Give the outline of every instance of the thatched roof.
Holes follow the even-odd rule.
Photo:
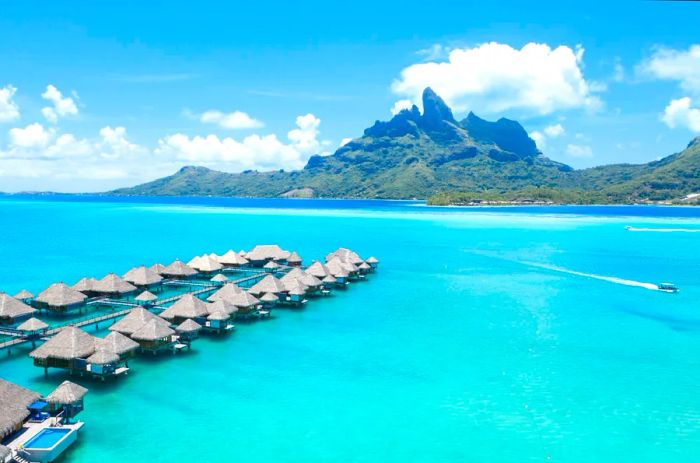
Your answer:
[[[301,263],[302,261],[302,259],[296,251],[295,251],[291,253],[287,259],[286,259],[288,263]]]
[[[219,263],[216,259],[209,255],[204,255],[194,264],[190,265],[194,268],[200,271],[205,272],[211,272],[219,270],[223,268],[223,265]]]
[[[285,287],[283,283],[277,278],[272,275],[266,275],[263,279],[251,287],[249,290],[250,293],[255,295],[265,293],[280,293],[285,291]]]
[[[270,261],[263,266],[263,268],[268,269],[276,269],[280,268],[280,265],[273,261]]]
[[[101,350],[108,350],[120,356],[130,352],[139,347],[138,343],[124,335],[116,331],[112,331],[104,338],[96,338],[96,349]]]
[[[254,296],[247,292],[242,291],[233,295],[223,300],[237,307],[244,308],[248,308],[253,307],[260,304],[260,300]]]
[[[210,281],[219,283],[228,281],[229,279],[229,278],[222,274],[218,274],[216,275],[210,279]]]
[[[149,269],[160,275],[162,275],[163,270],[166,268],[164,265],[157,263],[149,267]]]
[[[9,460],[9,458],[12,453],[12,451],[7,447],[1,444],[0,445],[0,462],[10,461]],[[1,438],[3,436],[1,435],[0,435]]]
[[[249,263],[247,259],[238,253],[230,250],[224,254],[218,257],[218,262],[225,265],[245,265]]]
[[[303,286],[296,286],[298,287],[291,288],[288,292],[289,295],[294,295],[301,296],[305,295],[306,291]]]
[[[208,303],[208,308],[209,314],[216,312],[223,312],[231,315],[238,312],[238,307],[231,303],[225,300],[218,300],[209,304]]]
[[[368,263],[364,262],[363,262],[357,267],[361,270],[366,270],[371,269],[371,267]]]
[[[348,277],[350,272],[347,269],[342,262],[336,259],[332,259],[334,260],[329,261],[326,265],[332,275],[336,277]]]
[[[365,261],[369,264],[375,264],[379,263],[379,261],[376,257],[372,256],[371,256]]]
[[[326,264],[328,266],[332,264],[335,265],[337,264],[347,272],[350,273],[355,273],[359,271],[359,268],[354,264],[348,261],[344,261],[337,257],[332,258],[334,259],[329,260]]]
[[[285,260],[290,256],[290,252],[284,250],[277,245],[257,245],[245,255],[246,259],[252,261],[275,260]]]
[[[217,300],[225,300],[230,299],[236,294],[242,293],[244,291],[234,283],[227,283],[224,285],[210,296],[207,299],[208,301],[213,302]]]
[[[191,276],[197,274],[197,271],[182,262],[178,259],[177,259],[166,267],[159,273],[162,275],[169,276],[184,277]]]
[[[84,277],[70,287],[73,289],[82,292],[86,292],[93,291],[95,286],[98,282],[98,280],[94,278],[90,277]]]
[[[93,291],[106,294],[125,294],[133,292],[137,290],[137,287],[126,281],[124,279],[113,273],[109,273],[94,285]]]
[[[13,296],[16,298],[22,300],[31,299],[35,296],[32,293],[25,289],[23,289]]]
[[[128,314],[108,328],[111,331],[115,331],[126,335],[130,335],[152,319],[157,319],[158,317],[149,311],[141,307],[138,307],[131,310]],[[160,320],[166,323],[168,323],[163,320]]]
[[[163,279],[161,275],[155,271],[145,266],[140,266],[132,269],[125,273],[123,279],[137,286],[146,286],[160,283]]]
[[[176,333],[182,333],[197,332],[202,329],[202,326],[196,322],[190,319],[189,318],[176,327]]]
[[[86,358],[94,353],[96,349],[96,338],[77,327],[69,326],[63,329],[29,354],[31,358],[40,359],[52,358],[68,360],[79,358]]]
[[[320,280],[324,283],[336,283],[337,281],[337,280],[334,276],[330,275],[329,275]]]
[[[289,276],[290,277],[295,278],[300,281],[305,285],[312,288],[317,287],[321,285],[320,279],[304,271],[299,268],[295,268],[286,273],[285,277]]]
[[[194,268],[200,261],[202,258],[202,256],[195,256],[187,262],[187,265]]]
[[[227,320],[230,318],[230,314],[220,311],[216,311],[218,312],[214,312],[207,316],[208,321],[209,320],[217,320],[221,321],[223,320]]]
[[[247,251],[243,250],[241,250],[237,253],[241,256],[245,257],[247,253]]]
[[[273,293],[266,293],[261,296],[260,300],[264,302],[276,302],[280,299]]]
[[[119,355],[112,351],[98,349],[91,356],[87,358],[87,362],[100,365],[111,364],[119,361]]]
[[[316,261],[306,269],[306,273],[307,273],[321,279],[331,274],[331,273],[327,266],[318,261]]]
[[[36,318],[32,317],[19,325],[17,328],[18,330],[23,331],[31,332],[38,331],[46,329],[49,325],[42,321]]]
[[[34,308],[15,298],[5,293],[0,293],[0,318],[10,318],[12,319],[32,314],[36,311]]]
[[[172,305],[164,310],[160,315],[161,317],[166,319],[181,318],[188,318],[205,317],[209,314],[207,303],[191,294],[186,294],[181,297]]]
[[[53,284],[43,291],[36,297],[35,301],[45,304],[52,307],[66,307],[83,302],[87,297],[86,295],[72,288],[61,282]]]
[[[175,334],[175,331],[172,329],[165,323],[160,322],[156,319],[152,319],[131,335],[131,338],[135,340],[150,341],[154,341]]]
[[[41,398],[40,394],[13,383],[0,378],[0,415],[0,440],[10,434],[17,427],[31,414],[27,408],[31,403]]]
[[[345,248],[338,248],[337,250],[331,253],[326,256],[326,261],[330,261],[334,258],[339,258],[342,262],[346,262],[354,264],[359,264],[363,262],[363,259],[355,252],[349,249]]]
[[[81,401],[88,391],[87,389],[70,381],[63,381],[55,390],[45,397],[45,399],[48,403],[53,404],[70,405],[75,404]]]
[[[135,297],[135,301],[140,302],[151,302],[157,300],[158,298],[157,296],[149,291],[144,291]]]
[[[281,278],[281,280],[285,287],[286,291],[290,292],[294,290],[300,290],[302,294],[308,290],[308,286],[307,286],[298,279],[293,276],[287,275]]]

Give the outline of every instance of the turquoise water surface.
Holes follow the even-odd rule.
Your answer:
[[[700,211],[689,208],[620,207],[480,208],[431,208],[409,202],[53,197],[10,197],[0,198],[0,289],[12,293],[24,288],[36,293],[54,281],[74,282],[83,276],[125,271],[134,266],[271,243],[299,252],[308,262],[343,245],[381,260],[380,270],[366,283],[355,283],[345,292],[310,302],[304,310],[277,309],[272,319],[239,325],[231,337],[199,339],[185,355],[135,359],[128,377],[105,383],[76,380],[90,389],[81,419],[86,422],[78,442],[66,453],[65,462],[170,462],[174,461],[395,462],[698,462],[700,454],[700,232]],[[33,366],[25,351],[0,359],[0,375],[45,394],[69,376],[57,369],[44,379],[43,370]],[[665,280],[679,285],[679,294],[662,293],[648,288]]]

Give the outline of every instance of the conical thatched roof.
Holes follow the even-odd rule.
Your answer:
[[[135,301],[140,302],[151,302],[157,300],[158,298],[157,296],[149,291],[144,291],[135,297]]]
[[[135,340],[148,341],[154,341],[175,334],[175,331],[166,324],[158,322],[157,318],[148,322],[132,334],[131,338]]]
[[[207,303],[191,294],[186,294],[181,297],[172,305],[163,311],[160,315],[161,317],[166,319],[181,318],[187,318],[206,317],[209,312],[207,307]]]
[[[98,284],[98,280],[94,278],[90,277],[84,277],[70,287],[73,289],[80,292],[88,292],[93,291],[96,284]]]
[[[219,263],[226,265],[245,265],[249,263],[247,259],[238,253],[230,250],[218,258]]]
[[[334,276],[330,275],[329,275],[320,280],[324,283],[336,283],[337,281],[337,280]]]
[[[132,269],[125,273],[123,279],[137,286],[146,286],[160,283],[163,279],[161,275],[155,271],[145,266],[140,266]]]
[[[201,330],[202,326],[196,322],[190,319],[189,318],[176,327],[176,333],[184,333],[197,332]]]
[[[49,403],[53,404],[70,405],[75,404],[81,401],[88,391],[87,389],[79,385],[69,381],[64,381],[52,392],[44,399]]]
[[[306,273],[314,276],[317,278],[322,279],[327,276],[331,274],[331,273],[327,266],[320,262],[316,261],[306,269]]]
[[[363,262],[357,267],[361,270],[366,270],[371,269],[371,267],[368,263],[364,262]]]
[[[280,268],[280,265],[273,261],[271,261],[267,263],[262,267],[269,270],[269,269],[273,269],[272,270]]]
[[[280,299],[273,293],[267,292],[269,293],[265,293],[261,296],[260,300],[264,302],[276,302]]]
[[[207,316],[208,321],[209,320],[220,320],[218,321],[228,320],[230,317],[230,315],[224,312],[218,311],[214,312]]]
[[[224,285],[210,296],[207,299],[208,301],[213,302],[217,300],[227,300],[232,298],[236,294],[243,292],[243,290],[234,283],[227,283]]]
[[[19,325],[17,328],[18,330],[23,331],[29,332],[40,331],[46,329],[49,325],[42,321],[36,318],[32,317]]]
[[[281,280],[285,287],[286,291],[290,292],[294,290],[300,290],[302,294],[307,291],[309,287],[304,284],[298,279],[293,276],[285,275]]]
[[[321,285],[320,279],[304,271],[299,268],[294,268],[287,273],[284,277],[290,277],[295,278],[300,281],[305,285],[309,287],[313,288],[317,287]]]
[[[27,408],[29,405],[40,398],[40,394],[13,383],[0,378],[0,416],[0,440],[16,430],[30,414]]]
[[[158,317],[149,311],[141,307],[138,307],[131,310],[128,314],[108,328],[109,330],[121,333],[126,335],[130,335],[152,319],[157,319]],[[161,319],[165,324],[165,321]]]
[[[359,271],[359,268],[355,264],[345,261],[344,261],[337,257],[335,257],[329,261],[325,264],[331,268],[335,267],[336,265],[342,268],[349,273],[355,273]]]
[[[225,275],[221,274],[218,274],[216,275],[210,279],[210,281],[220,283],[225,282],[229,280]]]
[[[346,262],[354,264],[359,264],[363,262],[363,259],[355,252],[349,249],[345,248],[340,248],[335,251],[331,253],[326,256],[326,261],[330,261],[334,258],[337,258],[343,262]]]
[[[121,356],[134,350],[139,347],[138,343],[124,335],[116,331],[112,331],[104,338],[96,338],[96,349],[101,350],[105,350],[113,352],[118,355]]]
[[[266,275],[263,279],[251,287],[249,290],[250,293],[255,295],[265,293],[280,293],[285,291],[284,284],[277,278],[272,275]]]
[[[290,255],[289,251],[285,251],[277,245],[258,245],[246,254],[245,258],[251,261],[276,260],[286,260]]]
[[[216,312],[223,312],[232,315],[238,311],[238,307],[231,303],[225,300],[218,300],[209,304],[208,303],[208,308],[209,314]]]
[[[260,300],[255,297],[247,292],[241,290],[241,292],[226,298],[225,301],[238,307],[243,308],[248,308],[253,307],[260,304]]]
[[[54,283],[42,292],[36,297],[35,301],[45,304],[52,307],[66,307],[83,302],[87,297],[82,293],[76,290],[75,290],[63,283]]]
[[[195,256],[187,262],[187,265],[194,268],[200,261],[202,258],[202,256]]]
[[[290,290],[288,292],[289,295],[302,296],[306,294],[305,290],[301,288],[303,287],[295,287],[297,288],[293,288]]]
[[[177,259],[162,270],[161,275],[168,276],[180,277],[184,277],[191,276],[197,274],[197,271],[182,262],[178,259]]]
[[[0,445],[0,462],[10,461],[9,457],[12,455],[12,451],[7,447],[1,444]],[[0,437],[4,437],[2,435],[2,431],[0,431]],[[0,423],[0,427],[2,425],[1,421]]]
[[[8,318],[12,319],[32,314],[36,311],[34,308],[15,298],[5,293],[0,293],[0,318]]]
[[[96,292],[107,294],[125,294],[133,292],[137,290],[137,287],[126,281],[124,279],[113,273],[109,273],[96,283],[93,290]]]
[[[93,354],[96,348],[96,338],[77,327],[69,326],[63,329],[57,334],[29,354],[31,358],[40,359],[52,358],[68,360],[79,358],[85,358]]]
[[[87,358],[87,362],[100,365],[111,364],[119,361],[119,355],[112,351],[106,350],[102,350],[98,349],[91,356]]]
[[[329,261],[326,265],[332,275],[336,277],[336,278],[341,277],[349,277],[349,272],[342,264],[339,260],[335,259]]]
[[[149,269],[160,275],[162,275],[163,270],[166,268],[164,265],[157,263],[149,267]]]
[[[211,272],[219,270],[223,268],[223,265],[221,264],[214,258],[209,255],[203,255],[197,262],[191,266],[196,269],[203,272]]]
[[[241,250],[237,253],[241,256],[245,257],[247,253],[247,251],[243,250]]]
[[[287,258],[287,262],[291,264],[295,264],[303,262],[302,261],[302,259],[296,251],[295,251],[290,254],[291,255]]]
[[[22,300],[32,299],[34,296],[32,293],[25,289],[23,289],[16,294],[13,296],[17,299]]]
[[[378,264],[379,262],[379,261],[376,257],[372,256],[371,256],[365,261],[369,264]]]

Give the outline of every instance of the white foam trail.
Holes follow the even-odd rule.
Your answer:
[[[637,281],[624,279],[616,277],[593,274],[586,273],[555,266],[530,262],[522,262],[526,265],[545,269],[557,272],[569,274],[578,276],[600,280],[622,285],[640,287],[645,289],[658,291],[659,289],[657,284],[641,282]]]
[[[700,229],[676,228],[641,228],[631,227],[627,226],[625,230],[636,232],[651,232],[672,233],[677,232],[696,233],[700,233]]]

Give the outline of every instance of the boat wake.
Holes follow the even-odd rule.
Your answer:
[[[534,267],[567,274],[588,278],[595,279],[617,284],[644,288],[650,290],[658,291],[660,290],[658,285],[653,283],[639,282],[639,281],[624,279],[616,277],[586,273],[568,269],[566,268],[550,265],[531,262],[522,262],[526,265]]]
[[[649,232],[672,233],[681,232],[688,233],[700,233],[700,229],[688,228],[640,228],[628,226],[627,225],[626,230],[636,232]]]

